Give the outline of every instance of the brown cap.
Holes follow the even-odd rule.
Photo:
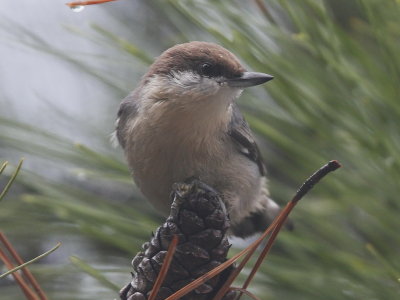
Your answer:
[[[231,78],[240,77],[245,70],[235,55],[224,48],[216,44],[205,42],[194,41],[187,43],[179,44],[168,49],[159,56],[150,68],[145,77],[150,77],[154,75],[164,75],[169,74],[174,71],[176,72],[183,71],[193,71],[208,77],[215,77],[222,76],[226,78]]]

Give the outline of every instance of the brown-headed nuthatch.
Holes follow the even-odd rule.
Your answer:
[[[244,237],[265,229],[279,210],[278,205],[269,198],[265,175],[265,168],[256,143],[248,124],[244,119],[235,102],[244,88],[262,84],[274,78],[270,74],[247,72],[234,55],[222,47],[208,42],[191,42],[177,45],[165,51],[151,66],[137,87],[121,104],[118,114],[116,133],[119,143],[123,148],[135,181],[142,192],[155,207],[166,215],[170,209],[169,196],[173,182],[181,182],[190,177],[196,177],[220,192],[230,214],[232,233],[237,236]]]

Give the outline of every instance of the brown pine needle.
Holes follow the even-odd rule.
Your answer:
[[[67,3],[65,4],[71,8],[79,6],[93,5],[97,4],[101,4],[114,1],[118,1],[116,0],[90,0],[86,1],[76,1]]]
[[[246,290],[258,270],[264,259],[269,252],[280,230],[291,210],[293,209],[297,202],[291,202],[288,204],[292,204],[288,210],[284,217],[282,217],[282,222],[279,222],[274,229],[268,241],[260,255],[257,260],[251,272],[247,278],[242,288],[244,290]],[[241,292],[236,299],[239,300],[241,296]]]
[[[268,235],[272,231],[273,231],[278,224],[281,223],[283,224],[287,217],[290,212],[294,206],[290,201],[275,219],[273,222],[266,230],[259,239],[247,248],[245,249],[249,249],[248,253],[244,259],[241,262],[238,267],[234,269],[223,285],[218,292],[214,297],[213,300],[220,300],[226,293],[230,287],[233,282],[247,263],[260,244]]]
[[[21,270],[28,280],[35,291],[39,296],[41,300],[47,300],[47,298],[45,294],[36,280],[28,268],[22,268]],[[20,265],[24,264],[24,262],[3,233],[1,231],[0,233],[0,240],[4,245],[8,251],[18,264]]]
[[[173,258],[173,256],[177,247],[178,241],[178,236],[176,235],[175,234],[168,248],[168,250],[163,262],[162,267],[159,273],[148,300],[154,300],[156,297],[166,276]]]
[[[28,300],[41,300],[31,289],[29,286],[22,277],[18,273],[14,272],[13,271],[12,275],[22,290]],[[9,270],[14,269],[14,265],[12,263],[3,251],[0,248],[0,258],[4,263]]]

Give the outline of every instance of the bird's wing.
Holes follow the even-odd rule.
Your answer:
[[[126,142],[126,135],[127,125],[128,120],[134,120],[137,114],[137,96],[135,91],[134,91],[124,99],[121,103],[119,108],[118,115],[116,122],[116,129],[115,134],[118,141],[122,148],[125,148]]]
[[[256,163],[259,169],[261,175],[264,176],[266,171],[260,152],[250,128],[247,122],[244,118],[236,104],[234,104],[232,118],[229,127],[229,131],[228,133],[237,144],[240,152],[251,160]]]

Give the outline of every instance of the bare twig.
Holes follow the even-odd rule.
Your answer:
[[[340,164],[336,161],[331,161],[325,165],[305,181],[292,199],[275,219],[273,223],[271,224],[260,238],[263,239],[273,230],[273,232],[264,249],[258,258],[256,263],[242,288],[246,289],[253,278],[259,267],[272,246],[278,233],[291,211],[300,199],[320,180],[329,173],[340,167]],[[237,268],[232,272],[223,286],[215,296],[213,300],[220,300],[225,294],[228,291],[229,287],[239,274],[258,246],[262,242],[257,240],[257,245],[255,247],[251,244],[252,249]],[[238,298],[240,298],[239,294]]]
[[[334,171],[341,167],[341,164],[336,160],[332,160],[322,167],[307,179],[299,189],[296,193],[296,194],[291,201],[296,202],[300,200],[303,196],[311,190],[316,183],[317,183],[324,177],[329,173]]]
[[[283,217],[282,215],[282,222],[278,222],[268,241],[256,262],[248,277],[243,285],[243,289],[247,288],[257,272],[261,264],[265,257],[268,253],[272,246],[283,224],[290,212],[301,198],[311,190],[315,184],[319,181],[329,173],[332,172],[341,167],[340,163],[336,160],[332,160],[325,165],[308,178],[301,186],[296,193],[293,198],[289,203],[290,207]],[[241,294],[240,293],[237,299],[239,300]]]
[[[272,232],[271,236],[268,241],[262,252],[258,258],[251,272],[243,285],[243,289],[246,289],[255,275],[265,257],[268,253],[272,246],[287,216],[297,203],[307,193],[313,188],[313,186],[329,173],[341,167],[340,163],[335,160],[329,162],[317,171],[305,181],[296,193],[289,204],[293,203],[292,204],[290,210],[282,218],[282,222],[279,222]],[[240,295],[236,298],[239,299]]]

